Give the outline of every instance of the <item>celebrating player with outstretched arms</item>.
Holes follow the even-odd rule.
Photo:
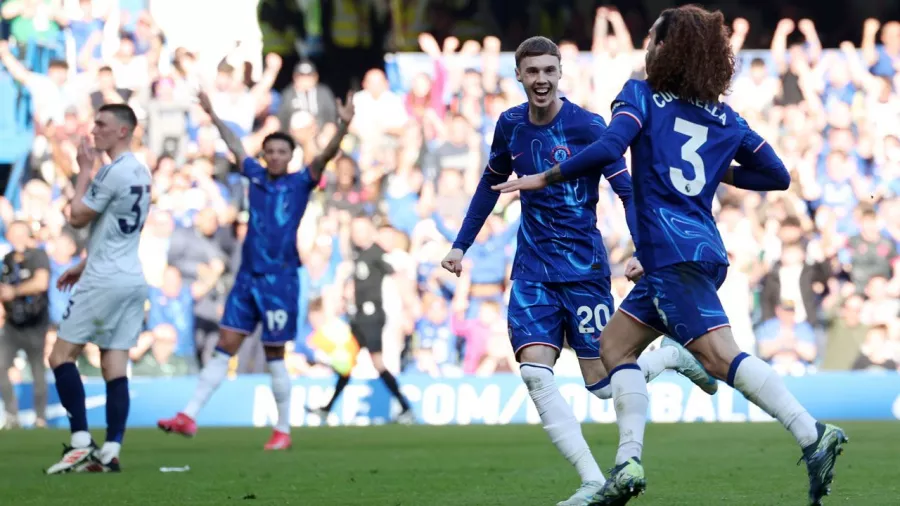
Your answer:
[[[297,245],[297,231],[311,193],[318,183],[327,163],[336,156],[354,113],[352,95],[348,94],[346,102],[337,99],[337,109],[340,121],[337,131],[323,151],[302,171],[291,174],[286,172],[296,144],[289,135],[282,133],[269,134],[262,143],[265,167],[246,154],[240,140],[215,113],[207,95],[202,92],[199,96],[201,106],[210,117],[250,183],[249,195],[250,215],[248,232],[242,247],[241,265],[234,285],[228,297],[220,326],[220,338],[214,355],[201,372],[194,395],[183,411],[172,418],[159,420],[158,425],[163,431],[193,436],[197,431],[196,416],[227,374],[229,360],[238,350],[245,337],[254,331],[258,324],[262,324],[262,339],[272,381],[272,388],[277,407],[278,418],[271,438],[264,448],[273,450],[284,449],[291,447],[290,428],[290,378],[284,362],[284,344],[296,338],[300,286],[298,275],[300,261]]]

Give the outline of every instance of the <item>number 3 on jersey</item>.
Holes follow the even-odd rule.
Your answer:
[[[576,312],[580,319],[578,330],[580,334],[593,334],[591,333],[602,331],[608,323],[610,318],[610,310],[605,304],[598,304],[593,308],[586,306],[579,306]],[[592,326],[591,319],[596,327]]]
[[[705,165],[698,151],[708,139],[708,127],[697,124],[677,117],[674,124],[675,132],[688,136],[689,140],[681,148],[681,158],[692,166],[694,173],[694,178],[689,180],[684,175],[682,168],[670,167],[670,178],[675,188],[680,192],[688,196],[695,196],[701,193],[706,183]]]
[[[130,186],[130,194],[134,196],[134,203],[131,210],[134,215],[134,223],[130,224],[126,219],[120,218],[118,222],[119,227],[123,234],[131,234],[142,229],[144,224],[145,217],[143,216],[141,203],[144,196],[150,197],[151,186]]]

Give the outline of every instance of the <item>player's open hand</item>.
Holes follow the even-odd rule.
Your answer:
[[[83,261],[77,265],[65,271],[59,278],[57,282],[57,289],[61,291],[67,291],[78,282],[87,262]]]
[[[538,173],[540,174],[529,175],[522,177],[496,185],[492,186],[492,190],[501,192],[502,193],[511,193],[517,191],[530,191],[543,189],[547,186],[547,182],[543,173]]]
[[[355,107],[353,102],[354,94],[354,90],[347,91],[346,101],[342,101],[340,98],[336,99],[337,111],[339,117],[345,124],[349,124],[353,119],[355,112]]]
[[[625,275],[628,280],[637,283],[643,275],[644,271],[642,266],[640,262],[636,257],[632,257],[626,265],[625,270]]]
[[[463,261],[464,253],[461,249],[455,248],[449,252],[441,262],[441,266],[446,270],[454,274],[459,277],[463,269]]]
[[[89,175],[92,171],[96,157],[96,149],[91,145],[87,135],[81,138],[77,151],[76,160],[80,171],[84,171]]]

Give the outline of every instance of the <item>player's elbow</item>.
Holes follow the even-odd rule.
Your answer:
[[[81,229],[87,226],[90,222],[90,220],[86,213],[82,212],[77,212],[75,206],[73,206],[70,215],[69,221],[69,225],[76,229]]]
[[[80,201],[76,200],[71,203],[70,210],[69,224],[74,228],[79,229],[86,227],[92,222],[98,213]]]
[[[774,190],[779,191],[784,191],[788,189],[791,183],[791,177],[789,172],[783,163],[779,163],[775,168],[773,172],[776,175],[773,179]]]

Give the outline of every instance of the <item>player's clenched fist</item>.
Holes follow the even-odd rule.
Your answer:
[[[636,257],[632,257],[626,265],[625,270],[625,275],[628,280],[635,283],[640,280],[644,273],[642,265]]]
[[[443,268],[459,277],[463,268],[463,259],[464,253],[461,249],[455,248],[450,251],[445,257],[441,263]]]

